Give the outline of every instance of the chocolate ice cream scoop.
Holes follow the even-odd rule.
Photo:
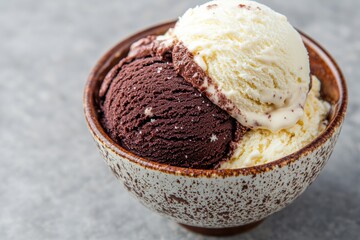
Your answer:
[[[216,167],[223,160],[228,159],[233,144],[241,135],[246,130],[224,111],[212,103],[190,84],[177,74],[170,59],[157,56],[143,56],[139,58],[125,59],[110,71],[105,80],[100,94],[103,100],[103,124],[110,136],[122,146],[137,155],[151,160],[176,166],[207,169]]]

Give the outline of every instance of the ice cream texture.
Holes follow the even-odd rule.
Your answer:
[[[237,122],[224,111],[212,103],[190,84],[175,72],[171,62],[171,58],[149,56],[150,50],[143,57],[144,51],[140,51],[139,54],[134,53],[135,58],[125,59],[114,67],[107,76],[103,84],[104,88],[101,93],[104,97],[103,108],[103,123],[109,135],[129,151],[150,160],[176,166],[207,169],[217,167],[221,161],[229,159],[232,146],[238,139],[238,135],[243,131]]]
[[[286,17],[261,4],[252,1],[230,0],[220,0],[207,3],[189,10],[180,18],[171,34],[183,44],[194,56],[194,60],[207,74],[209,78],[198,84],[197,88],[203,88],[209,99],[226,111],[243,125],[250,128],[259,128],[268,129],[275,132],[293,126],[303,115],[303,108],[309,88],[310,78],[309,57],[299,34],[290,24]],[[221,98],[226,98],[227,102],[221,103]]]
[[[168,32],[159,36],[148,36],[132,44],[127,57],[121,60],[108,74],[102,84],[99,94],[101,99],[102,123],[109,135],[124,148],[137,155],[153,161],[181,167],[209,169],[219,168],[224,169],[242,168],[271,162],[297,151],[312,141],[326,128],[330,104],[320,98],[321,83],[315,76],[310,77],[310,66],[307,51],[298,32],[292,27],[284,16],[261,4],[252,1],[234,0],[222,0],[210,2],[188,10]]]
[[[288,155],[300,149],[309,143],[321,133],[327,127],[327,121],[326,119],[330,109],[330,104],[320,98],[320,89],[321,85],[319,80],[314,75],[312,78],[312,87],[305,105],[305,113],[301,119],[296,124],[290,128],[274,133],[268,130],[261,129],[249,131],[244,135],[230,161],[224,162],[221,166],[222,169],[230,169],[247,167],[257,165],[264,164]]]

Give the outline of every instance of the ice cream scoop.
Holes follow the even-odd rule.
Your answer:
[[[181,52],[174,60],[174,65],[184,72],[190,72],[187,68],[192,66],[184,63],[185,52],[188,51],[197,65],[206,73],[207,77],[201,79],[190,76],[184,78],[207,95],[209,99],[239,121],[242,125],[252,128],[259,128],[268,129],[275,132],[293,126],[302,116],[310,81],[309,57],[299,34],[290,24],[284,16],[261,4],[252,1],[234,0],[220,0],[207,3],[189,10],[181,17],[169,35],[178,40],[178,47],[174,48],[174,54]]]
[[[103,124],[110,136],[125,148],[138,155],[154,161],[176,166],[207,169],[216,167],[222,161],[227,160],[230,156],[232,142],[238,140],[239,132],[241,128],[237,122],[224,111],[212,103],[190,84],[177,74],[169,58],[151,56],[151,51],[145,51],[147,48],[140,47],[138,58],[125,59],[113,68],[106,78],[101,93],[103,99]]]

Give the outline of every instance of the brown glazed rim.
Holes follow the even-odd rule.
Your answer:
[[[95,103],[96,89],[96,80],[97,76],[104,67],[111,65],[111,59],[120,55],[124,51],[122,46],[129,45],[140,38],[152,34],[160,34],[170,27],[174,26],[175,21],[170,21],[141,31],[131,36],[120,42],[108,51],[98,62],[92,70],[85,86],[85,90],[83,100],[85,116],[88,126],[94,137],[115,154],[120,156],[128,160],[145,168],[160,171],[165,173],[193,177],[226,177],[244,175],[254,175],[272,170],[278,167],[280,168],[298,160],[302,156],[311,152],[326,142],[333,134],[335,130],[341,127],[346,111],[348,98],[346,83],[343,75],[338,65],[328,52],[308,36],[300,31],[303,41],[317,52],[332,71],[337,81],[340,95],[335,112],[335,115],[325,130],[315,139],[310,143],[296,152],[274,161],[264,164],[250,167],[235,169],[216,169],[208,170],[187,168],[172,166],[165,164],[154,162],[138,156],[128,151],[123,148],[109,137],[102,127],[96,113],[97,111]]]

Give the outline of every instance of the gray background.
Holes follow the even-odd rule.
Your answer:
[[[0,0],[0,239],[208,239],[202,236],[190,233],[173,223],[147,210],[128,194],[115,179],[101,159],[87,129],[83,115],[82,102],[83,88],[90,70],[104,52],[121,39],[141,29],[179,16],[188,8],[204,1],[129,0],[107,1],[64,0],[50,1]],[[360,68],[359,64],[360,46],[360,1],[355,0],[341,1],[336,0],[304,1],[260,0],[265,4],[286,15],[292,24],[318,40],[336,58],[348,81],[350,103],[346,121],[336,148],[329,162],[318,179],[302,196],[286,209],[270,217],[256,229],[246,234],[228,239],[360,239],[360,130]]]

